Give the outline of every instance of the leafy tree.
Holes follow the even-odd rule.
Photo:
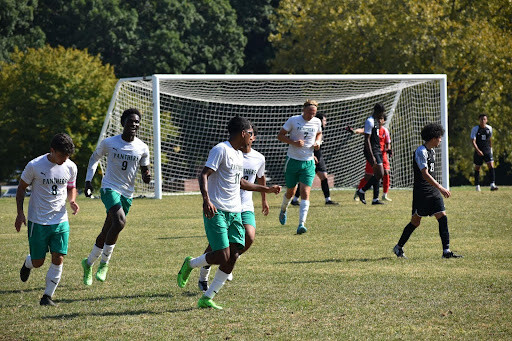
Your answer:
[[[71,136],[76,146],[76,152],[72,157],[79,169],[79,183],[83,183],[88,160],[95,147],[103,121],[116,81],[111,66],[102,64],[98,56],[92,56],[83,50],[45,47],[38,49],[29,48],[25,53],[17,50],[10,55],[11,62],[0,62],[0,113],[0,156],[3,161],[0,165],[0,178],[5,178],[18,169],[23,169],[27,162],[33,158],[49,151],[49,143],[55,133],[64,132]]]
[[[45,36],[42,30],[33,24],[34,18],[34,10],[37,6],[37,0],[0,0],[0,61],[6,60],[11,52],[17,47],[22,50],[28,47],[43,47],[45,40]]]
[[[449,137],[452,174],[461,174],[468,178],[472,172],[472,149],[469,138],[470,128],[477,124],[478,113],[486,112],[489,116],[489,123],[496,129],[493,141],[495,155],[507,162],[512,162],[512,155],[509,151],[512,137],[508,132],[512,129],[512,79],[510,72],[512,65],[512,3],[498,0],[492,0],[484,2],[464,1],[439,2],[423,0],[384,0],[380,1],[330,0],[317,1],[307,0],[281,0],[277,15],[273,19],[276,24],[276,33],[270,38],[277,52],[272,65],[273,72],[283,73],[446,73],[448,77],[449,97]]]

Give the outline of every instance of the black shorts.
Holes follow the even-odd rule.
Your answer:
[[[373,156],[375,157],[376,163],[382,165],[383,163],[383,159],[382,154],[380,150],[379,151],[373,150]],[[364,155],[367,161],[371,164],[373,164],[373,160],[369,152],[366,151],[366,148],[364,151]]]
[[[320,155],[320,157],[317,157],[318,161],[318,163],[316,165],[315,171],[318,172],[322,172],[327,173],[327,170],[325,162],[323,156]]]
[[[483,156],[478,155],[478,154],[475,150],[473,160],[475,165],[480,166],[482,165],[484,161],[487,163],[494,161],[492,151],[484,154]]]
[[[422,193],[416,193],[415,194],[413,190],[412,215],[417,215],[421,217],[431,216],[437,213],[445,211],[444,201],[442,197],[437,195],[422,195]]]

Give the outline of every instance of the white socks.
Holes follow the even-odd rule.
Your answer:
[[[304,225],[306,220],[310,204],[310,201],[308,200],[301,200],[300,204],[299,221],[299,225]]]
[[[31,260],[31,256],[32,255],[28,254],[25,261],[25,267],[27,267],[29,269],[33,269],[34,267]]]
[[[60,281],[62,273],[63,265],[64,264],[56,265],[52,263],[49,268],[46,277],[46,290],[45,288],[44,294],[50,296],[48,297],[52,297]]]
[[[196,258],[191,259],[190,261],[190,265],[192,268],[203,267],[207,265],[209,265],[206,261],[206,254],[202,254],[202,255]]]
[[[288,207],[291,200],[291,197],[289,200],[286,196],[286,192],[283,196],[283,199],[281,207],[281,211],[286,211]]]
[[[226,281],[229,275],[225,273],[219,269],[217,269],[215,276],[207,291],[203,294],[211,299],[217,294],[222,287]]]
[[[101,262],[104,263],[108,263],[111,257],[115,244],[110,245],[104,244],[104,246],[101,255]]]
[[[100,256],[103,250],[95,245],[94,245],[90,254],[88,257],[87,262],[89,266],[92,266],[94,263]]]
[[[211,267],[210,266],[204,267],[206,266],[202,266],[201,268],[200,266],[199,281],[208,281],[209,276],[211,269]]]

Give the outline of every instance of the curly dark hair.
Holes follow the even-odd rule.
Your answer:
[[[141,114],[137,109],[133,108],[128,108],[130,109],[126,109],[122,114],[121,119],[121,125],[124,127],[125,122],[128,116],[129,116],[132,114],[138,115],[139,119],[141,119]]]
[[[424,141],[427,142],[431,140],[431,139],[438,138],[444,135],[445,131],[445,130],[441,124],[437,123],[432,123],[425,125],[421,132],[421,136]]]
[[[249,120],[245,118],[238,115],[234,116],[236,117],[231,118],[227,126],[230,137],[232,137],[240,133],[244,130],[250,129],[251,128],[251,124]]]
[[[72,155],[74,153],[75,147],[72,140],[70,136],[64,133],[57,133],[52,139],[51,144],[50,142],[50,147],[54,149],[55,151],[60,152],[68,156]]]

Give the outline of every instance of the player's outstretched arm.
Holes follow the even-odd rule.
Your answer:
[[[21,179],[20,180],[16,195],[17,212],[17,216],[15,222],[15,227],[17,232],[19,232],[22,224],[26,225],[26,218],[24,214],[23,207],[25,195],[26,188],[30,185],[26,183],[26,182]]]
[[[208,190],[207,185],[208,181],[208,177],[215,171],[210,168],[205,166],[202,171],[198,178],[199,186],[203,199],[203,214],[208,218],[212,218],[217,211],[216,207],[212,204],[209,198]]]
[[[248,181],[242,178],[240,181],[240,187],[245,190],[252,191],[271,193],[273,193],[277,194],[281,191],[281,186],[275,185],[269,187],[267,186],[262,186],[258,184],[251,183]]]

